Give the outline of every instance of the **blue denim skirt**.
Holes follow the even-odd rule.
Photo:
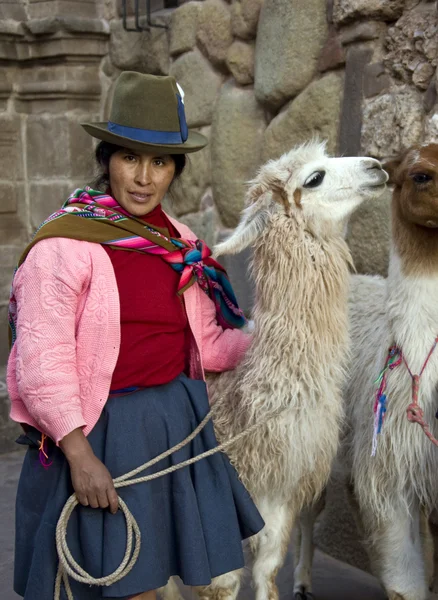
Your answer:
[[[106,587],[89,586],[71,581],[74,600],[95,600],[103,598],[125,598],[164,586],[170,577],[176,575],[188,586],[208,585],[212,578],[244,566],[241,541],[259,532],[265,523],[229,461],[222,452],[192,465],[152,481],[121,488],[117,492],[127,504],[141,530],[142,540],[139,558],[131,572],[119,582]],[[181,375],[168,384],[146,388],[124,396],[110,396],[98,421],[88,438],[95,454],[108,468],[114,478],[132,470],[185,439],[207,414],[209,407],[205,383]],[[53,598],[55,577],[58,563],[55,542],[56,524],[65,502],[73,492],[68,464],[61,450],[50,441],[47,452],[53,465],[46,469],[39,463],[38,450],[39,432],[32,429],[16,441],[28,445],[17,492],[14,590],[26,600],[49,600]],[[78,506],[69,522],[67,540],[74,557],[93,577],[101,577],[114,571],[122,560],[126,545],[126,529],[124,516],[120,511],[114,516],[107,510]],[[211,421],[190,444],[141,474],[153,473],[197,455],[217,445]]]

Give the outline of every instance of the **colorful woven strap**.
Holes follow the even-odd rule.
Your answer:
[[[19,266],[24,261],[29,251],[38,241],[52,237],[65,237],[103,244],[122,249],[157,255],[164,260],[181,275],[178,290],[180,295],[196,282],[215,304],[217,323],[225,329],[241,328],[247,320],[239,306],[225,269],[211,257],[211,249],[201,240],[195,241],[169,237],[142,220],[136,218],[126,212],[113,197],[87,187],[75,191],[58,211],[49,216],[40,226],[20,259]],[[10,340],[13,345],[16,335],[16,304],[12,285],[9,308]]]

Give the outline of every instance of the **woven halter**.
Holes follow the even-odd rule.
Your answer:
[[[421,378],[434,351],[438,343],[438,337],[437,335],[418,375],[413,373],[400,347],[393,345],[389,349],[385,365],[375,382],[378,386],[375,397],[374,410],[374,430],[372,448],[372,456],[376,455],[378,439],[378,435],[381,433],[387,409],[387,397],[385,393],[388,373],[402,364],[404,364],[412,380],[411,402],[406,409],[407,418],[409,422],[419,424],[423,430],[425,434],[434,445],[438,447],[438,441],[432,434],[429,427],[424,418],[424,410],[419,406],[418,401]]]

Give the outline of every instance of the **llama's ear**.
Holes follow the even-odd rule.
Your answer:
[[[388,173],[389,178],[388,183],[389,185],[397,183],[397,177],[398,169],[401,163],[401,157],[397,157],[397,158],[387,161],[382,165],[384,170]]]
[[[218,244],[214,248],[214,255],[236,254],[253,244],[256,239],[262,232],[270,216],[269,206],[272,201],[272,191],[267,191],[260,196],[256,201],[248,206],[242,213],[241,219],[235,230],[228,239]]]

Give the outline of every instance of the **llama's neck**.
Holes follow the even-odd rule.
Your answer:
[[[407,276],[416,276],[429,277],[438,276],[438,229],[421,226],[406,220],[401,211],[398,195],[394,193],[392,205],[392,233],[393,247],[400,260],[400,266],[403,272]]]
[[[254,313],[255,331],[253,347],[256,354],[261,352],[275,362],[287,362],[291,369],[296,364],[315,364],[319,361],[338,362],[345,349],[347,334],[347,308],[349,251],[343,239],[339,236],[323,240],[314,237],[293,219],[286,221],[280,217],[274,217],[270,226],[255,246],[253,266],[256,288]]]
[[[395,342],[402,350],[412,370],[418,373],[434,341],[438,334],[438,271],[434,269],[429,273],[424,270],[414,271],[410,263],[406,264],[406,254],[394,244],[391,251],[388,279],[387,311],[391,342]]]

